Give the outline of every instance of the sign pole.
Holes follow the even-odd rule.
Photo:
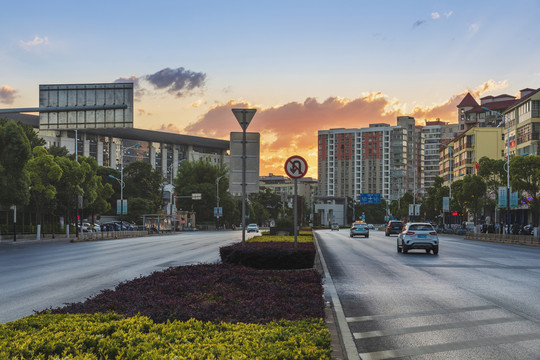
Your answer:
[[[242,148],[242,245],[245,246],[246,224],[245,220],[246,218],[246,132],[247,126],[243,127]],[[243,119],[243,123],[246,124],[246,113],[242,112]]]
[[[298,223],[297,214],[297,208],[298,203],[297,196],[298,190],[297,179],[304,177],[307,173],[308,167],[306,160],[300,156],[291,156],[286,160],[284,168],[286,173],[290,178],[294,179],[294,247],[297,248]]]
[[[297,240],[298,230],[297,211],[297,203],[298,205],[297,196],[297,189],[298,191],[297,183],[297,179],[294,179],[294,248],[297,248]]]

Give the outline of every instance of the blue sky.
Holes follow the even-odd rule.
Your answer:
[[[263,155],[269,169],[280,174],[281,162],[294,153],[283,154],[285,145],[305,152],[300,154],[316,162],[316,130],[338,127],[362,127],[374,122],[395,123],[395,115],[412,115],[420,121],[437,118],[455,123],[455,102],[469,90],[477,96],[517,93],[521,88],[540,88],[539,1],[279,1],[23,1],[3,3],[3,29],[0,35],[0,108],[38,106],[38,84],[111,82],[131,78],[137,82],[135,126],[223,138],[239,129],[229,108],[237,105],[254,106],[259,109],[249,130],[262,132]]]

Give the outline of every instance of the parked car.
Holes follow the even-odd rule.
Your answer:
[[[350,229],[350,236],[351,238],[358,235],[360,236],[364,236],[365,238],[369,238],[369,229],[367,225],[363,223],[353,223]]]
[[[385,235],[388,236],[391,234],[399,234],[402,230],[404,226],[403,222],[402,221],[394,220],[390,220],[387,225],[385,231]]]
[[[340,227],[339,229],[339,224],[337,223],[332,223],[331,226],[331,231],[335,231],[333,230],[339,231]]]
[[[251,232],[259,232],[259,229],[257,224],[255,224],[251,223],[253,224],[248,224],[246,228],[246,230],[248,233]]]
[[[408,223],[403,230],[398,236],[397,241],[397,253],[408,253],[409,250],[416,249],[424,249],[429,254],[431,250],[434,254],[438,254],[439,250],[439,239],[437,233],[434,228],[430,223]]]

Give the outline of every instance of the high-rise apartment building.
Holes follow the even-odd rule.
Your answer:
[[[389,200],[397,198],[407,184],[407,130],[400,126],[391,126],[387,124],[370,124],[369,128],[355,129],[338,129],[322,130],[318,132],[318,161],[319,195],[337,197],[352,197],[357,200],[361,193],[380,193],[382,198]]]
[[[447,144],[458,135],[459,124],[449,124],[438,119],[435,121],[426,121],[426,125],[421,128],[424,145],[424,164],[423,168],[424,178],[424,186],[426,189],[433,186],[436,177],[440,175],[440,168],[439,164],[440,160],[440,152],[441,144]]]

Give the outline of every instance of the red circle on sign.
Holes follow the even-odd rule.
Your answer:
[[[290,157],[286,160],[284,168],[287,175],[291,178],[296,179],[304,177],[307,173],[308,167],[307,161],[301,156],[296,155]]]

